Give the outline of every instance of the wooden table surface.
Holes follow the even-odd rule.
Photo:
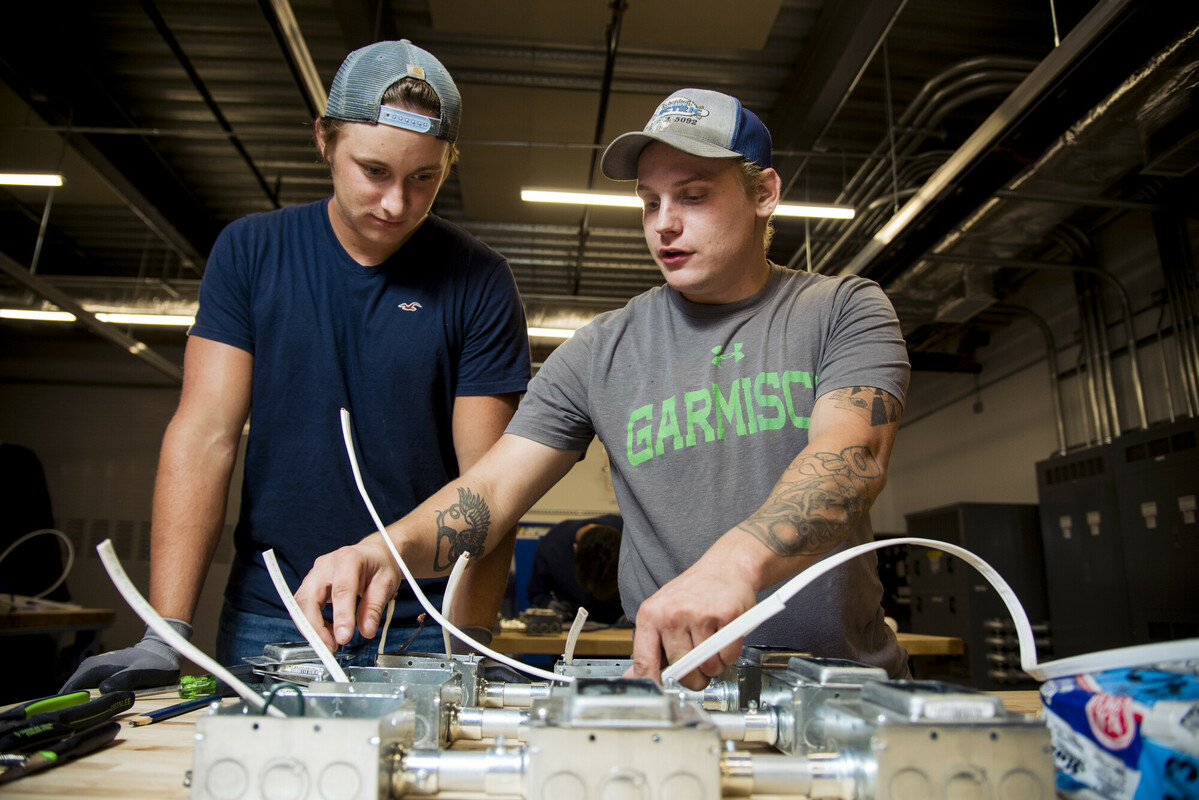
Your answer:
[[[602,628],[583,631],[576,645],[575,654],[579,656],[614,658],[629,657],[632,652],[632,628]],[[492,648],[502,653],[519,653],[563,655],[567,633],[531,634],[515,631],[502,631],[494,635],[491,644]],[[899,633],[897,638],[911,656],[960,655],[965,651],[961,638],[919,634]]]
[[[0,795],[5,800],[45,800],[49,798],[88,798],[108,800],[188,800],[191,791],[184,785],[185,778],[193,763],[193,736],[195,720],[208,711],[201,710],[150,725],[134,727],[125,724],[113,744],[102,750],[1,786]],[[1040,708],[1039,694],[1035,691],[997,693],[1011,710],[1021,713],[1037,713]],[[178,702],[177,698],[160,696],[139,698],[129,713],[117,718],[121,720]],[[441,800],[480,800],[489,796],[473,793],[444,793],[436,796]],[[232,705],[238,701],[230,699],[223,702]]]
[[[113,609],[69,608],[50,608],[33,610],[19,609],[0,614],[0,635],[9,634],[25,634],[90,630],[100,630],[111,626],[117,616]]]

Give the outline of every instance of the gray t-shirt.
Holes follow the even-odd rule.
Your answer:
[[[633,298],[624,308],[600,315],[555,350],[532,381],[507,432],[561,449],[584,450],[596,434],[608,451],[614,490],[625,524],[620,560],[620,591],[626,614],[634,620],[640,603],[695,562],[721,536],[759,508],[789,464],[808,445],[808,423],[816,398],[830,391],[855,385],[883,389],[903,403],[909,376],[905,345],[893,307],[877,284],[857,277],[833,278],[772,266],[767,285],[752,297],[727,305],[695,305],[665,285]],[[825,575],[789,601],[785,610],[748,635],[746,643],[796,648],[821,656],[847,658],[881,666],[894,676],[906,675],[906,655],[883,620],[876,558],[869,553]],[[864,517],[837,551],[873,540],[869,519]]]

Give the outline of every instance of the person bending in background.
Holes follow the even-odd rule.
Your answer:
[[[489,514],[489,524],[459,524],[457,535],[480,555],[504,539],[505,531],[576,462],[596,435],[610,455],[614,492],[624,520],[619,588],[625,612],[635,624],[632,676],[660,679],[660,672],[794,575],[828,554],[873,540],[868,510],[883,486],[911,369],[892,304],[876,283],[855,276],[833,277],[787,269],[767,261],[771,217],[780,199],[782,179],[772,167],[770,132],[735,98],[713,91],[685,88],[665,98],[642,131],[621,135],[606,149],[600,165],[608,178],[636,181],[646,242],[667,283],[634,298],[623,308],[600,315],[555,349],[538,372],[501,440],[472,468],[386,532],[419,575],[442,574],[436,554],[438,511],[469,505]],[[870,553],[828,572],[744,640],[880,665],[894,678],[908,675],[906,654],[884,621],[876,559]],[[373,634],[382,608],[399,584],[397,567],[379,533],[316,560],[296,599],[330,648],[351,640],[355,627]],[[739,657],[743,641],[734,641],[680,680],[697,690]],[[331,626],[321,615],[329,602],[334,606]]]
[[[581,607],[586,608],[591,622],[614,623],[620,620],[624,612],[620,601],[617,570],[623,521],[619,515],[609,514],[588,519],[566,520],[552,527],[541,537],[535,550],[530,576],[526,585],[526,593],[531,607],[554,609],[570,621]]]
[[[461,229],[428,213],[455,160],[461,101],[452,78],[437,58],[405,41],[376,43],[348,55],[333,81],[325,115],[316,121],[316,143],[332,174],[332,198],[243,218],[227,227],[214,246],[203,280],[196,322],[189,332],[180,405],[164,437],[155,491],[152,524],[150,602],[185,637],[225,521],[226,499],[243,429],[250,418],[235,555],[220,616],[216,658],[228,665],[262,653],[264,645],[300,638],[266,571],[261,553],[274,548],[285,578],[293,589],[318,555],[359,539],[374,526],[358,495],[342,439],[338,409],[350,410],[366,484],[385,518],[399,519],[480,457],[498,439],[530,377],[527,329],[515,282],[506,259]],[[178,679],[179,656],[150,631],[138,645],[87,659],[63,689],[97,685],[104,691],[166,684]],[[506,587],[515,529],[504,544],[466,570],[454,609],[455,623],[487,638]],[[419,607],[407,586],[398,598],[389,641],[403,642],[415,628]],[[354,664],[373,664],[377,645],[358,636],[351,646]],[[418,650],[440,647],[440,629],[432,625],[414,645]]]

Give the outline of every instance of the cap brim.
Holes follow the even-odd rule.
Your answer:
[[[707,158],[740,158],[741,154],[714,144],[693,138],[667,132],[631,132],[622,135],[613,140],[603,154],[601,161],[601,170],[606,177],[613,180],[633,180],[637,178],[637,169],[640,156],[645,147],[655,141],[661,142],[690,155]]]

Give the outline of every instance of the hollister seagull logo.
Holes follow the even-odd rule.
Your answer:
[[[679,96],[671,98],[660,105],[647,130],[652,131],[658,131],[672,124],[680,124],[696,125],[698,120],[708,115],[709,111],[704,107],[685,97]]]
[[[414,311],[422,307],[419,302],[414,301],[410,302],[401,303],[397,306],[402,310],[407,311]]]

